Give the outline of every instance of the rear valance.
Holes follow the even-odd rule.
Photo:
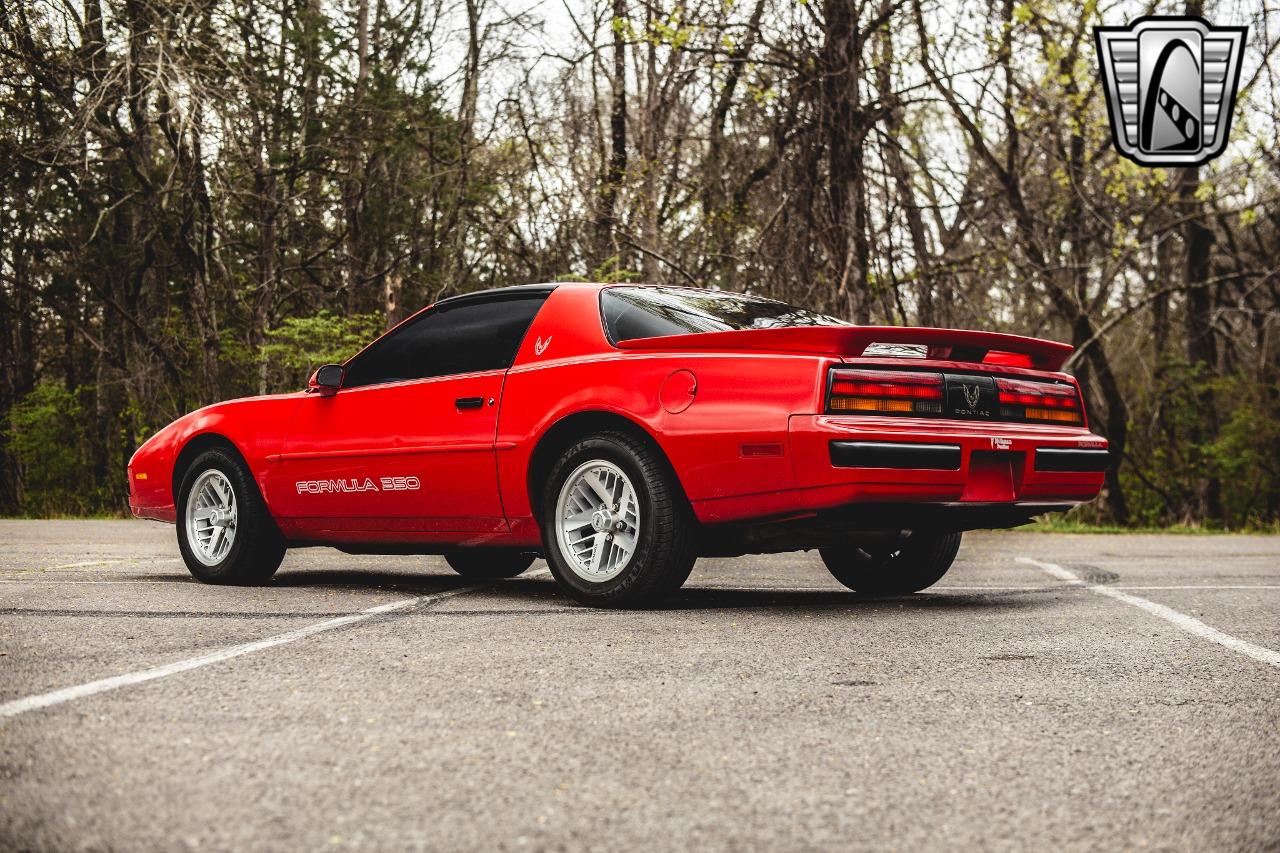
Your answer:
[[[616,344],[622,349],[701,350],[756,350],[822,354],[843,357],[860,357],[872,344],[900,344],[925,346],[929,359],[986,364],[1030,367],[1039,370],[1058,371],[1074,349],[1069,345],[1041,339],[1001,333],[948,329],[905,327],[802,326],[781,328],[707,332],[627,340]]]

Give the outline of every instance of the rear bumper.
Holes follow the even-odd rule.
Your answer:
[[[962,421],[889,418],[858,418],[820,415],[791,418],[789,442],[798,487],[805,493],[809,508],[823,509],[850,503],[891,502],[918,502],[956,504],[1025,503],[1069,505],[1095,499],[1102,485],[1107,464],[1106,440],[1081,428],[1016,424],[971,423]]]
[[[860,503],[763,522],[756,520],[703,526],[700,531],[699,548],[703,556],[735,556],[748,553],[775,553],[832,546],[847,547],[851,539],[869,539],[910,529],[926,529],[955,532],[984,528],[1008,528],[1027,523],[1037,515],[1067,509],[1068,505],[1023,503]]]
[[[794,488],[694,502],[698,518],[706,523],[803,516],[848,508],[870,518],[876,507],[892,508],[888,515],[901,519],[902,506],[907,505],[916,521],[937,524],[946,519],[964,519],[966,527],[1001,527],[1020,523],[1038,513],[1065,509],[1096,498],[1102,486],[1108,461],[1106,440],[1082,428],[1008,423],[999,424],[920,418],[807,415],[790,418],[787,447],[794,474]]]

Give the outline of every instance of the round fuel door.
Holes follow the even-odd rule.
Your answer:
[[[690,406],[696,394],[697,388],[696,376],[691,372],[683,369],[674,372],[664,381],[660,389],[660,401],[663,408],[667,413],[676,414],[682,412]]]

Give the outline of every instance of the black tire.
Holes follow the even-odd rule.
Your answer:
[[[873,596],[893,596],[910,594],[930,587],[942,578],[952,565],[960,544],[962,533],[917,531],[904,539],[879,543],[858,543],[822,548],[819,553],[826,567],[839,582],[858,593]]]
[[[633,608],[653,606],[680,588],[687,579],[696,560],[695,544],[696,522],[675,473],[660,452],[644,439],[623,431],[606,431],[583,439],[568,447],[555,463],[542,489],[540,521],[547,563],[560,586],[579,602],[596,607]],[[567,479],[580,465],[598,459],[618,465],[632,483],[640,513],[635,549],[628,563],[617,576],[595,583],[578,575],[563,556],[557,540],[557,500]]]
[[[448,552],[444,555],[446,562],[456,573],[465,578],[479,580],[489,580],[513,578],[521,574],[531,566],[535,558],[530,554],[516,550],[497,548],[483,548],[477,547]]]
[[[286,542],[268,511],[257,485],[244,465],[230,450],[215,447],[200,454],[184,473],[177,497],[177,535],[180,552],[187,567],[193,576],[205,583],[236,585],[259,585],[269,581],[280,565],[286,550]],[[236,501],[237,518],[234,537],[227,553],[215,565],[209,565],[196,556],[188,536],[186,512],[193,485],[202,475],[212,470],[220,471],[230,484]]]

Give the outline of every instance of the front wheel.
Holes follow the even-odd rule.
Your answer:
[[[649,443],[627,432],[607,431],[584,439],[567,448],[553,467],[542,495],[541,522],[547,562],[560,585],[581,603],[604,607],[637,607],[653,605],[679,588],[689,576],[696,557],[694,546],[695,521],[676,476],[660,453]]]
[[[865,542],[822,548],[819,552],[824,563],[836,580],[856,592],[874,596],[889,596],[910,594],[930,587],[943,577],[952,565],[961,541],[961,533],[915,531],[903,539],[875,543]]]
[[[191,574],[205,583],[252,585],[265,583],[272,577],[282,561],[286,548],[285,541],[268,511],[254,480],[239,459],[223,448],[212,448],[198,456],[184,474],[179,490],[177,506],[177,533],[180,552]]]
[[[465,578],[479,580],[491,580],[513,578],[527,570],[533,563],[534,557],[527,553],[508,549],[476,547],[449,552],[444,555],[447,563],[456,573]]]

